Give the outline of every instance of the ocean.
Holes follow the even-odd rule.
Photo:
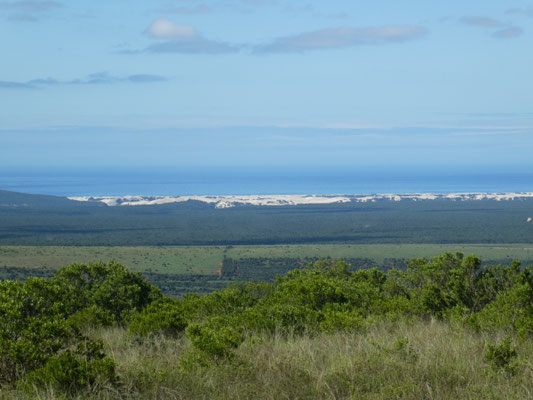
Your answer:
[[[412,193],[533,192],[533,170],[509,170],[503,171],[446,169],[402,168],[379,169],[347,167],[303,168],[290,167],[282,168],[251,167],[234,168],[194,167],[145,168],[134,167],[126,168],[0,168],[0,189],[18,192],[64,196],[113,196],[136,195],[162,196],[197,195],[304,194],[363,194]]]

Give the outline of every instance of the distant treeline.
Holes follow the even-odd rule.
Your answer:
[[[310,243],[530,243],[533,239],[533,223],[526,220],[533,215],[533,200],[496,201],[492,200],[477,201],[426,200],[422,201],[382,201],[374,203],[353,203],[272,207],[243,206],[226,209],[217,209],[212,205],[195,201],[155,206],[108,207],[46,196],[15,195],[0,191],[0,245],[80,245],[125,246],[148,245],[216,245]]]

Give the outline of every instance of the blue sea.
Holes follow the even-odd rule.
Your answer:
[[[147,168],[134,167],[126,168],[0,168],[0,189],[18,192],[64,196],[111,196],[134,195],[235,195],[258,194],[369,194],[392,193],[443,193],[466,192],[533,192],[533,170],[476,170],[416,168],[403,168],[309,167],[275,167],[245,167],[239,168],[191,167]]]

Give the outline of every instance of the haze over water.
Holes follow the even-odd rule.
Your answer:
[[[107,169],[99,168],[55,169],[51,168],[31,169],[3,169],[0,173],[0,189],[28,193],[68,196],[179,195],[235,195],[258,194],[367,194],[404,193],[533,192],[533,172],[529,170],[490,171],[481,169],[475,171],[407,169],[374,170],[351,167],[305,168],[288,167],[284,168],[232,168],[228,167],[220,168],[173,168],[121,168]]]

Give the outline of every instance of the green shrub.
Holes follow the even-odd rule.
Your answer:
[[[276,331],[281,333],[286,332],[301,334],[306,331],[308,332],[318,330],[321,318],[320,312],[304,305],[278,302],[268,298],[268,300],[242,312],[242,314],[233,317],[242,327],[249,331],[274,333]]]
[[[131,272],[118,263],[113,261],[106,263],[73,264],[59,269],[56,273],[54,279],[75,289],[80,300],[84,302],[84,307],[93,305],[110,313],[116,322],[121,322],[136,312],[140,311],[154,301],[162,297],[161,291],[144,280],[139,273]]]
[[[23,377],[24,373],[41,367],[46,361],[60,350],[69,346],[76,340],[77,332],[66,321],[69,309],[71,291],[55,282],[39,278],[30,278],[24,283],[7,281],[0,283],[0,383],[11,383]]]
[[[467,320],[467,324],[477,330],[484,330],[511,329],[522,336],[533,334],[533,289],[528,282],[499,293],[495,300],[478,313],[471,315]]]
[[[74,393],[98,384],[115,383],[118,379],[115,372],[115,365],[112,359],[106,357],[102,350],[103,346],[102,342],[85,341],[78,344],[75,350],[67,350],[56,356],[50,358],[43,367],[29,373],[20,384],[20,386],[27,389],[34,386],[41,387],[51,387],[60,392]]]
[[[508,337],[498,344],[488,344],[488,348],[485,354],[485,360],[489,363],[493,370],[500,372],[504,372],[513,375],[516,371],[518,366],[516,362],[517,354],[516,349],[512,346],[511,339]]]
[[[49,279],[37,278],[28,278],[25,283],[5,281],[0,283],[0,385],[10,385],[18,381],[31,377],[30,381],[45,383],[49,377],[57,387],[65,388],[64,382],[76,378],[80,382],[92,382],[94,376],[110,370],[111,360],[105,358],[100,351],[90,350],[82,333],[86,328],[93,326],[105,326],[122,321],[128,315],[143,308],[161,295],[159,290],[155,288],[142,279],[139,274],[131,273],[118,263],[84,265],[76,264],[59,270],[54,278]]]
[[[115,322],[113,317],[108,310],[103,310],[99,308],[94,305],[81,309],[69,317],[67,321],[72,327],[78,331],[83,331],[91,327],[102,327],[111,326]]]
[[[244,340],[244,335],[238,329],[230,326],[226,320],[219,318],[215,318],[203,324],[197,323],[190,324],[186,330],[187,335],[191,342],[192,346],[214,360],[227,358],[231,356],[233,350],[237,348]]]
[[[440,287],[435,284],[430,284],[422,289],[419,294],[419,298],[422,306],[422,310],[424,313],[428,313],[441,318],[443,312],[449,307],[450,301],[448,297],[444,291]]]
[[[185,330],[187,325],[187,321],[184,316],[183,305],[181,301],[168,298],[164,298],[153,303],[132,318],[128,327],[130,333],[143,337],[150,335],[154,335],[161,334],[169,336],[176,336]]]
[[[324,320],[320,323],[320,327],[323,332],[328,333],[332,333],[340,331],[344,331],[357,332],[361,330],[365,325],[365,319],[358,315],[353,312],[348,311],[332,310],[327,310],[324,314]]]

